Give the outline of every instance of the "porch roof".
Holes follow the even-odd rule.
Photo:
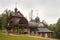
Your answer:
[[[54,32],[52,31],[47,28],[38,28],[38,31],[36,32]]]

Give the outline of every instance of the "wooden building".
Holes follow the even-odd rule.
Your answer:
[[[8,30],[8,32],[12,33],[11,32],[15,33],[19,33],[17,34],[22,33],[23,33],[23,29],[28,27],[28,22],[26,18],[22,15],[20,11],[19,12],[17,8],[15,8],[15,12],[12,12],[10,17],[9,20],[8,24],[9,24],[7,28]]]
[[[11,13],[8,24],[7,29],[8,33],[23,34],[26,34],[39,35],[43,37],[51,37],[53,32],[46,27],[43,26],[45,25],[41,22],[40,21],[39,17],[38,16],[33,20],[35,21],[31,21],[34,19],[30,19],[32,20],[28,22],[28,20],[24,17],[20,11],[19,12],[17,8],[15,8],[15,11]]]

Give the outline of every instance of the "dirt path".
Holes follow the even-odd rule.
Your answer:
[[[30,36],[28,37],[40,38],[48,40],[56,40],[58,39],[47,38],[36,36]]]
[[[15,36],[25,36],[37,38],[40,38],[48,40],[56,40],[58,39],[47,38],[38,36],[28,35],[18,35],[14,34],[10,34],[8,35]]]

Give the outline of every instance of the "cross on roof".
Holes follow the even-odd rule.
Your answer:
[[[15,8],[17,8],[17,1],[15,4]]]
[[[36,12],[37,10],[37,15],[38,17],[38,12],[39,10],[37,8]]]

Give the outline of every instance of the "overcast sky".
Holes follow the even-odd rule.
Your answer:
[[[51,24],[52,22],[52,24],[57,22],[57,21],[60,16],[60,0],[0,0],[0,13],[2,13],[5,9],[14,10],[16,1],[17,3],[17,7],[20,12],[26,17],[28,18],[26,19],[29,19],[29,15],[32,9],[33,9],[33,17],[34,19],[37,15],[36,16],[37,12],[38,9],[38,16],[39,16],[41,21],[44,20],[49,24]]]

